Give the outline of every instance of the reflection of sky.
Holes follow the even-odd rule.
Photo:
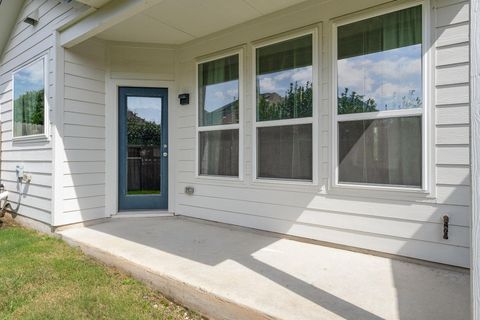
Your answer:
[[[14,99],[16,99],[23,94],[29,91],[35,91],[44,89],[44,71],[43,60],[39,60],[33,64],[15,73],[14,78]]]
[[[260,94],[267,93],[277,93],[283,98],[289,88],[291,83],[295,84],[296,82],[300,86],[305,86],[306,82],[312,82],[312,66],[304,67],[280,71],[267,74],[258,75],[257,80],[259,84]]]
[[[400,109],[403,97],[409,97],[408,100],[413,101],[418,97],[422,98],[422,80],[421,63],[422,49],[420,44],[406,47],[344,59],[338,61],[338,94],[342,93],[346,87],[350,92],[354,91],[361,95],[365,95],[364,99],[373,98],[377,103],[377,109],[382,110]]]
[[[157,97],[145,97],[127,96],[127,102],[128,110],[134,112],[140,117],[147,121],[155,122],[157,124],[161,124],[162,99]]]
[[[205,88],[205,95],[204,110],[211,112],[220,108],[238,99],[238,79],[230,81],[208,85]]]

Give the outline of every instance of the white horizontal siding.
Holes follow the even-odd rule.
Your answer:
[[[439,67],[446,65],[451,65],[456,64],[465,63],[469,62],[469,47],[468,43],[460,43],[445,47],[436,49],[436,65]]]
[[[38,141],[20,142],[12,140],[12,72],[33,59],[43,55],[47,55],[47,65],[48,81],[46,85],[48,104],[52,110],[55,106],[53,87],[54,61],[52,60],[54,41],[53,34],[60,21],[65,21],[83,7],[79,4],[73,3],[65,3],[53,0],[34,0],[25,2],[23,7],[11,34],[0,61],[0,81],[1,157],[1,180],[10,194],[9,199],[15,209],[18,205],[18,213],[25,216],[51,224],[52,176],[52,146],[50,139],[46,141]],[[25,172],[32,176],[31,182],[26,185],[19,185],[17,182],[15,169],[17,165],[23,165]],[[35,9],[39,11],[39,21],[37,25],[33,26],[23,23],[24,17]]]
[[[63,177],[62,204],[63,212],[54,218],[58,225],[105,217],[105,68],[103,63],[105,59],[105,48],[102,42],[95,40],[89,40],[71,49],[65,50],[64,106],[63,119],[63,128],[64,162],[62,167]]]
[[[462,146],[445,146],[437,145],[436,152],[436,160],[437,164],[463,165],[470,165],[470,152],[469,147],[464,145]]]
[[[433,197],[397,197],[391,194],[369,195],[365,192],[325,194],[323,187],[329,177],[330,161],[331,67],[331,31],[328,20],[355,11],[352,6],[363,3],[350,1],[347,5],[334,8],[328,3],[310,4],[280,15],[256,20],[222,33],[181,46],[177,55],[176,86],[192,93],[195,86],[195,60],[199,57],[316,22],[323,21],[322,49],[320,73],[322,77],[320,106],[319,173],[320,186],[306,186],[258,183],[252,183],[252,119],[255,112],[250,96],[245,97],[244,167],[246,171],[244,181],[195,178],[196,155],[195,103],[185,106],[175,106],[175,149],[176,213],[201,218],[283,233],[450,264],[464,266],[469,265],[469,215],[470,181],[469,156],[469,48],[468,1],[446,0],[434,1],[432,3],[432,52],[434,68],[431,86],[433,100],[427,108],[433,109],[431,122],[434,132],[432,142],[435,146],[433,169],[436,178]],[[443,239],[443,217],[447,213],[450,217],[450,239]],[[247,71],[251,68],[251,53],[248,47],[245,53]],[[195,195],[189,196],[184,193],[185,186],[195,186]],[[246,72],[247,92],[251,90],[250,73]],[[280,25],[279,20],[288,22]]]
[[[437,125],[468,125],[470,122],[469,105],[456,105],[454,106],[448,106],[438,107],[436,110],[436,121]]]
[[[208,208],[201,208],[190,206],[186,206],[178,205],[177,211],[184,213],[190,212],[188,215],[202,219],[221,221],[227,223],[292,235],[340,244],[350,246],[353,244],[357,247],[384,252],[389,252],[404,256],[450,264],[467,265],[469,260],[469,249],[465,247],[451,246],[433,242],[418,241],[411,239],[398,238],[386,236],[379,236],[369,233],[356,232],[352,230],[329,228],[318,226],[305,225],[290,221],[285,221],[256,216],[245,215],[232,212],[218,211]]]
[[[469,66],[469,42],[469,1],[443,1],[441,6],[436,10],[435,28],[436,40],[435,78],[436,128],[435,132],[437,149],[436,170],[437,194],[438,202],[464,206],[468,207],[470,203],[470,171],[469,148],[470,130],[469,125],[470,121],[469,106],[469,79],[470,75]]]

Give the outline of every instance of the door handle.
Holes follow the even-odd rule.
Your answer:
[[[163,152],[163,156],[166,157],[168,156],[168,153],[167,152]]]

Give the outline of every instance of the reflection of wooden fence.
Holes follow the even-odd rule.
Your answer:
[[[42,124],[22,123],[20,123],[16,122],[14,126],[15,136],[29,135],[36,134],[40,134],[44,132],[44,125]]]
[[[127,170],[128,174],[128,191],[153,190],[160,190],[160,151],[158,146],[144,146],[146,147],[128,146],[128,166]]]

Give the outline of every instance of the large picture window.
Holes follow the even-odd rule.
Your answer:
[[[255,52],[256,62],[256,174],[257,178],[304,180],[311,181],[313,176],[312,169],[312,160],[313,90],[313,34],[309,33],[295,38],[258,47]]]
[[[239,54],[232,55],[198,64],[198,175],[239,177],[240,124],[240,82],[239,78],[241,59]]]
[[[45,59],[42,58],[17,71],[13,75],[13,137],[30,136],[44,134],[45,130]]]
[[[416,6],[367,19],[339,26],[337,30],[337,112],[338,153],[338,182],[415,187],[422,187],[423,136],[422,131],[424,112],[422,32],[422,6]]]

